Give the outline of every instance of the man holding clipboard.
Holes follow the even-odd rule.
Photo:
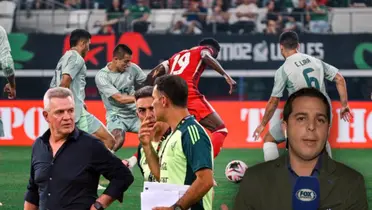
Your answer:
[[[171,127],[172,133],[162,143],[159,153],[157,154],[151,144],[151,139],[153,127],[148,126],[151,120],[147,119],[142,123],[139,133],[139,137],[150,169],[156,180],[162,183],[184,185],[190,185],[185,194],[173,205],[169,207],[156,207],[155,210],[184,210],[188,209],[195,210],[212,210],[213,165],[213,151],[210,139],[203,127],[197,122],[193,116],[189,114],[187,107],[187,102],[188,90],[186,82],[180,77],[172,75],[166,75],[156,79],[153,94],[154,101],[153,105],[157,121],[165,122]]]

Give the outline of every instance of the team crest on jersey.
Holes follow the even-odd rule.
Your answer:
[[[112,122],[116,122],[118,120],[118,116],[116,115],[111,115],[111,120]]]
[[[171,149],[173,152],[176,145],[177,142],[173,142],[171,145]]]
[[[167,170],[167,163],[165,162],[163,162],[160,167],[161,170]]]
[[[127,87],[125,87],[121,89],[120,88],[120,92],[123,94],[129,94],[129,88]]]

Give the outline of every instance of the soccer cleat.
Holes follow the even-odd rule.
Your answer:
[[[99,184],[98,186],[98,190],[105,190],[107,188]]]
[[[127,159],[123,159],[125,160],[122,160],[122,163],[127,167],[129,167],[129,161]]]

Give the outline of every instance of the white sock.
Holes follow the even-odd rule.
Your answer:
[[[137,161],[137,158],[134,156],[133,156],[130,158],[126,160],[129,162],[129,167],[132,168],[136,165]]]
[[[279,153],[278,148],[276,143],[272,142],[265,142],[263,145],[264,158],[265,162],[272,160],[274,160],[278,158],[279,157]]]
[[[327,141],[326,144],[326,150],[330,158],[332,158],[332,151],[329,141]]]

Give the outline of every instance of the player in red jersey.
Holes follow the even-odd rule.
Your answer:
[[[228,132],[223,121],[206,99],[205,96],[200,93],[198,89],[198,84],[201,76],[208,65],[210,67],[226,78],[225,79],[231,88],[229,92],[231,95],[236,86],[236,82],[227,74],[216,59],[220,50],[220,44],[214,39],[208,38],[203,40],[198,44],[200,45],[189,49],[181,51],[175,54],[169,59],[161,63],[150,72],[147,78],[147,83],[152,84],[155,78],[166,73],[180,76],[187,82],[189,94],[188,97],[188,111],[199,121],[201,125],[208,129],[212,134],[212,142],[214,150],[214,158],[218,155]]]

